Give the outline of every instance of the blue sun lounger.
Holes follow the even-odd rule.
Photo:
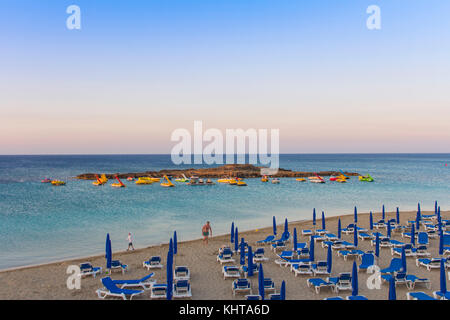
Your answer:
[[[368,300],[368,298],[364,296],[360,295],[356,295],[358,296],[348,296],[347,295],[346,300]]]
[[[428,271],[431,271],[431,269],[436,269],[440,268],[440,264],[441,260],[440,258],[418,258],[420,259],[416,259],[416,266],[422,266],[426,267]]]
[[[262,300],[261,296],[259,295],[247,295],[245,296],[246,300],[252,301],[257,300]]]
[[[312,264],[312,270],[315,277],[318,274],[330,274],[327,270],[328,266],[327,261],[319,261],[315,264]]]
[[[408,301],[409,300],[436,300],[436,299],[429,295],[423,292],[408,292],[406,293]]]
[[[188,298],[192,297],[191,289],[190,285],[189,280],[179,280],[175,282],[173,286],[173,297],[176,298]]]
[[[391,278],[394,278],[395,284],[396,286],[400,284],[404,284],[408,287],[407,281],[406,278],[406,273],[402,272],[397,272],[393,274],[395,275],[387,274],[381,275],[382,280],[385,282],[389,282]]]
[[[324,280],[320,278],[311,278],[307,280],[307,283],[308,287],[314,287],[316,294],[319,294],[321,288],[331,288],[333,291],[334,285],[334,283],[327,281]]]
[[[324,298],[324,300],[343,300],[345,299],[339,296],[334,296],[336,297],[332,297]]]
[[[450,292],[448,291],[444,293],[440,291],[436,291],[432,293],[434,294],[433,295],[435,299],[442,300],[449,300],[450,298]]]
[[[161,263],[161,257],[159,256],[153,256],[148,260],[143,262],[143,267],[146,267],[147,269],[147,270],[155,268],[163,268],[163,266]]]
[[[124,264],[121,263],[120,260],[112,260],[111,263],[111,271],[117,270],[122,271],[123,275],[127,270],[128,272],[128,265]]]
[[[162,284],[153,284],[151,288],[151,299],[166,299],[167,295],[167,284]]]
[[[373,238],[373,236],[372,235],[365,232],[362,232],[358,233],[358,238],[362,239],[363,240],[372,240]]]
[[[270,235],[265,238],[267,239],[256,241],[256,244],[260,245],[264,245],[269,244],[274,240],[275,240],[275,236],[274,235]]]
[[[359,271],[364,270],[368,272],[375,264],[375,258],[374,254],[370,253],[364,253],[361,257],[362,262],[361,263],[358,268]]]
[[[414,289],[416,284],[425,284],[425,286],[429,289],[431,289],[431,283],[429,279],[425,278],[418,278],[417,276],[410,274],[408,275],[406,275],[406,279],[407,285],[410,290]]]
[[[238,266],[223,266],[222,272],[223,272],[224,279],[231,278],[239,278],[240,276],[240,270]]]
[[[99,298],[104,299],[109,296],[114,297],[119,297],[125,300],[129,297],[131,301],[134,296],[144,293],[143,292],[145,291],[141,290],[122,289],[118,287],[117,286],[110,277],[106,277],[101,280],[104,287],[104,288],[96,290],[96,292]]]
[[[417,235],[417,244],[420,245],[427,245],[429,244],[429,240],[428,233],[426,232],[419,232]]]
[[[352,286],[351,281],[352,278],[351,273],[345,272],[344,273],[340,273],[338,277],[333,277],[327,278],[327,282],[328,281],[334,285],[334,289],[337,294],[340,290],[352,290]]]
[[[342,250],[338,252],[338,255],[343,257],[345,261],[346,261],[348,257],[358,257],[364,254],[364,251],[356,249],[352,249],[354,250]]]
[[[155,283],[155,279],[150,279],[154,276],[153,272],[148,275],[140,279],[132,280],[112,280],[115,285],[119,285],[122,289],[132,287],[140,287],[145,290],[146,290],[150,289],[153,284]]]
[[[251,284],[249,280],[248,279],[244,279],[240,278],[242,279],[237,279],[233,281],[232,286],[232,291],[234,296],[236,293],[245,292],[249,292],[250,294],[252,293]]]
[[[379,271],[382,273],[390,273],[399,272],[402,268],[402,260],[399,258],[393,258],[390,263],[390,265],[388,268],[382,269]]]
[[[292,270],[297,278],[298,273],[299,274],[305,274],[309,275],[313,274],[312,268],[310,264],[304,263],[294,263],[296,264],[291,264],[291,272]]]
[[[91,263],[89,262],[83,262],[85,263],[81,263],[79,267],[80,267],[80,275],[81,277],[91,275],[95,278],[97,273],[102,273],[102,267],[93,267]]]

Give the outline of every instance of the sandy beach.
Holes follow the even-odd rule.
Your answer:
[[[69,265],[77,265],[88,260],[95,266],[105,267],[105,259],[102,255],[92,257],[4,271],[0,272],[0,299],[98,299],[95,291],[102,287],[100,280],[102,275],[95,277],[83,277],[80,290],[68,290],[66,284],[67,277],[66,270]],[[207,300],[244,299],[243,295],[233,296],[231,288],[232,280],[223,280],[221,265],[215,260],[220,246],[230,244],[229,235],[215,236],[209,239],[209,245],[204,245],[201,239],[183,242],[182,235],[179,235],[178,254],[175,259],[175,265],[184,265],[190,267],[191,275],[192,299],[199,300]],[[308,288],[306,280],[312,276],[295,276],[289,269],[275,264],[276,254],[266,246],[266,256],[270,259],[264,263],[264,275],[273,279],[278,293],[282,280],[286,280],[286,299],[301,300],[318,300],[337,295],[326,288],[317,295],[312,288]],[[115,279],[138,279],[150,273],[141,264],[152,255],[161,255],[164,265],[167,256],[168,244],[125,252],[113,252],[113,259],[118,259],[129,266],[129,271],[123,275],[119,272],[114,272],[111,277]],[[439,272],[436,268],[430,272],[424,267],[417,267],[413,257],[407,257],[408,273],[431,280],[431,290],[419,285],[413,291],[423,291],[429,294],[439,289]],[[388,283],[383,283],[380,290],[367,288],[366,280],[371,275],[365,272],[359,272],[359,294],[371,299],[388,299]],[[239,238],[243,237],[255,249],[255,242],[265,238],[272,233],[272,226],[265,228],[239,232]],[[347,261],[333,253],[333,264],[332,277],[341,272],[351,272],[353,261],[352,257]],[[309,237],[301,236],[301,229],[313,229],[312,221],[303,221],[299,222],[289,222],[290,233],[296,226],[298,234],[298,242],[309,242]],[[390,249],[380,247],[380,268],[387,268],[393,256]],[[337,235],[338,216],[326,218],[326,229]],[[316,260],[326,260],[327,249],[316,243],[315,248]],[[429,251],[432,257],[438,257],[439,239],[430,239]],[[416,212],[400,212],[400,223],[405,225],[407,220],[415,220]],[[358,214],[358,226],[369,229],[369,214]],[[166,283],[166,268],[154,270],[157,283]],[[403,285],[398,285],[397,290],[397,299],[406,299],[406,294],[409,290]],[[353,222],[353,214],[340,216],[343,228]],[[374,250],[369,241],[359,240],[359,248],[364,251]],[[393,233],[393,238],[408,243],[410,239],[401,237],[400,233]],[[254,293],[257,293],[257,276],[253,276],[251,280]],[[150,299],[150,290],[146,292],[135,299]],[[278,215],[279,230],[283,230],[284,218]],[[343,239],[353,243],[353,234],[343,235]],[[381,212],[374,212],[374,222],[381,219]],[[386,219],[395,218],[395,212],[386,212]],[[447,220],[450,216],[450,211],[444,211],[441,216]],[[343,291],[338,294],[343,297],[350,295],[351,291]],[[317,225],[321,227],[321,219],[317,219]],[[385,234],[385,229],[378,230]],[[214,231],[214,220],[211,225]]]

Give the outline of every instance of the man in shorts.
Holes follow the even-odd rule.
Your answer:
[[[212,236],[212,229],[208,220],[205,225],[202,228],[203,241],[207,246],[208,242],[208,237],[211,236]]]

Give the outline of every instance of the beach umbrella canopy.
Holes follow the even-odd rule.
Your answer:
[[[440,229],[439,240],[439,255],[441,255],[442,256],[444,252],[444,240],[443,231],[444,230]]]
[[[420,218],[419,220],[417,216],[415,223],[416,223],[416,230],[419,230],[420,228]]]
[[[419,217],[420,220],[421,217],[421,210],[420,203],[418,203],[418,209],[417,213]]]
[[[314,261],[314,239],[311,235],[310,240],[310,253],[309,251],[310,257],[310,261]]]
[[[338,238],[341,239],[342,228],[341,225],[341,220],[339,217],[338,224]]]
[[[259,294],[261,297],[263,301],[265,296],[264,285],[264,276],[262,263],[260,263],[259,267],[258,280]]]
[[[370,230],[373,230],[373,215],[371,210],[370,213],[369,218]]]
[[[322,229],[326,229],[325,217],[324,212],[323,210],[322,212]]]
[[[440,205],[437,210],[437,214],[439,221],[441,218],[441,214]]]
[[[293,238],[294,246],[293,244],[294,248],[294,251],[297,251],[298,247],[297,249],[298,245],[297,247],[297,231],[295,227],[294,230]]]
[[[397,207],[396,210],[396,223],[399,224],[400,224],[400,218],[399,207]]]
[[[441,259],[440,268],[440,291],[445,294],[447,292],[446,277],[445,263],[445,259]]]
[[[435,201],[435,214],[437,214],[437,212],[438,206],[437,201]]]
[[[358,245],[358,231],[356,223],[354,226],[354,246],[357,247]]]
[[[177,233],[178,232],[174,231],[173,242],[173,254],[176,255],[177,253]]]
[[[244,238],[241,238],[240,249],[240,263],[241,265],[245,265],[245,247]]]
[[[313,212],[313,224],[315,227],[316,223],[316,211],[314,207]]]
[[[234,222],[232,222],[231,227],[230,238],[230,242],[233,243],[234,241]]]
[[[327,273],[331,274],[332,266],[332,252],[331,245],[328,245],[327,260]]]
[[[273,235],[277,235],[277,234],[276,219],[274,215],[273,218]]]
[[[402,272],[407,272],[407,263],[406,258],[405,247],[402,247],[401,259],[402,267]]]
[[[382,208],[382,219],[385,220],[385,207],[383,203]]]
[[[377,232],[376,235],[375,251],[375,256],[379,258],[380,252],[380,243],[379,232]]]
[[[288,220],[289,219],[285,218],[284,230],[284,234],[285,232],[287,235],[288,231]]]
[[[105,255],[106,261],[106,267],[107,269],[111,269],[112,255],[112,251],[110,238],[109,233],[108,233],[106,237]]]
[[[354,222],[356,223],[358,221],[357,216],[357,208],[355,205],[354,210]]]
[[[415,228],[414,224],[412,224],[411,229],[411,243],[414,247],[415,245]]]
[[[247,257],[248,263],[248,275],[249,277],[253,276],[253,261],[252,248],[250,245],[248,248],[248,259]]]
[[[235,245],[235,252],[239,251],[238,250],[238,244],[239,246],[238,239],[239,239],[238,236],[238,229],[236,226],[234,235],[235,239],[234,243]]]
[[[396,293],[395,280],[393,276],[391,276],[389,280],[389,300],[396,300]]]
[[[281,285],[280,292],[280,300],[285,300],[286,298],[286,285],[284,280],[283,280]]]
[[[388,221],[387,230],[387,237],[390,238],[391,236],[391,225],[390,221]]]
[[[352,274],[352,278],[351,282],[352,286],[352,296],[357,296],[358,294],[358,270],[357,268],[356,261],[353,262]]]
[[[173,244],[172,239],[170,239],[169,248],[167,256],[166,277],[167,275],[167,287],[166,296],[167,300],[171,300],[172,299],[173,287]]]

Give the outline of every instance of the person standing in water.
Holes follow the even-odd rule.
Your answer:
[[[132,250],[135,250],[133,245],[133,241],[131,233],[129,233],[127,238],[128,242],[128,245],[127,252],[130,248],[131,246]]]
[[[202,228],[203,241],[207,246],[208,242],[208,237],[211,236],[212,236],[212,229],[208,220],[205,225]]]

